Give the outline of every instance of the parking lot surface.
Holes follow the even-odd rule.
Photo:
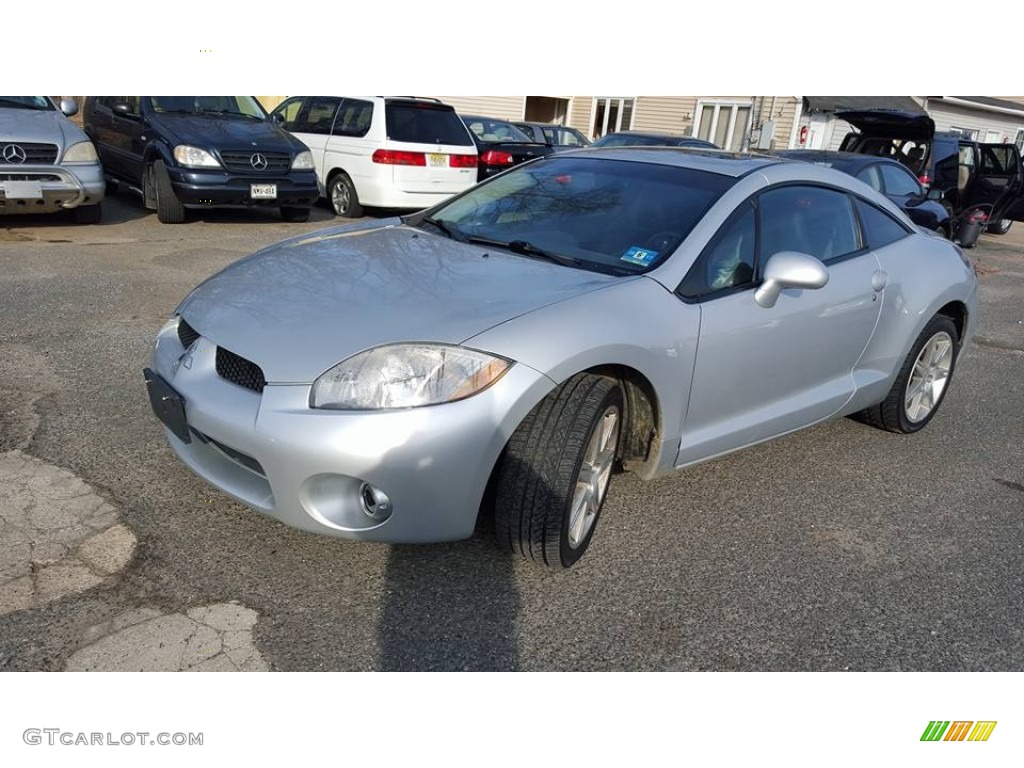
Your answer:
[[[102,224],[79,227],[58,216],[0,220],[0,670],[127,669],[418,670],[422,669],[861,670],[1024,670],[1024,244],[1024,224],[1002,237],[986,236],[972,253],[981,275],[981,323],[940,412],[924,432],[910,436],[887,434],[843,418],[646,484],[627,474],[614,477],[597,535],[586,558],[568,572],[547,574],[496,550],[485,532],[468,541],[432,546],[392,546],[345,542],[298,532],[246,509],[194,477],[173,455],[148,404],[142,374],[155,333],[190,289],[217,270],[264,245],[339,221],[320,207],[307,224],[284,224],[272,213],[217,211],[178,226],[160,224],[127,192],[107,198]]]

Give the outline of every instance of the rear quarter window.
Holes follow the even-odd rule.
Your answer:
[[[908,230],[887,213],[859,198],[856,198],[856,207],[861,221],[863,234],[866,246],[873,250],[884,247],[905,237],[909,234]]]
[[[421,104],[387,103],[385,109],[387,137],[390,140],[409,143],[472,146],[473,142],[464,125],[453,109],[449,107]]]

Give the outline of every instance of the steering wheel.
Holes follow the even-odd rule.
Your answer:
[[[681,234],[675,231],[667,230],[663,230],[652,235],[645,241],[644,248],[655,251],[662,255],[675,247],[682,239]]]

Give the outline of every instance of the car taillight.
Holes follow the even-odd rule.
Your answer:
[[[377,149],[372,156],[373,163],[397,165],[422,166],[426,166],[426,153],[393,150]]]
[[[449,167],[456,168],[475,168],[478,164],[478,157],[475,155],[449,155]]]
[[[512,165],[514,160],[511,154],[505,152],[493,150],[489,150],[480,156],[480,163],[487,165]]]

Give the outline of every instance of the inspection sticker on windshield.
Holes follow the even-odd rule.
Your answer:
[[[658,256],[659,252],[634,246],[627,250],[620,260],[645,267],[650,265]]]

